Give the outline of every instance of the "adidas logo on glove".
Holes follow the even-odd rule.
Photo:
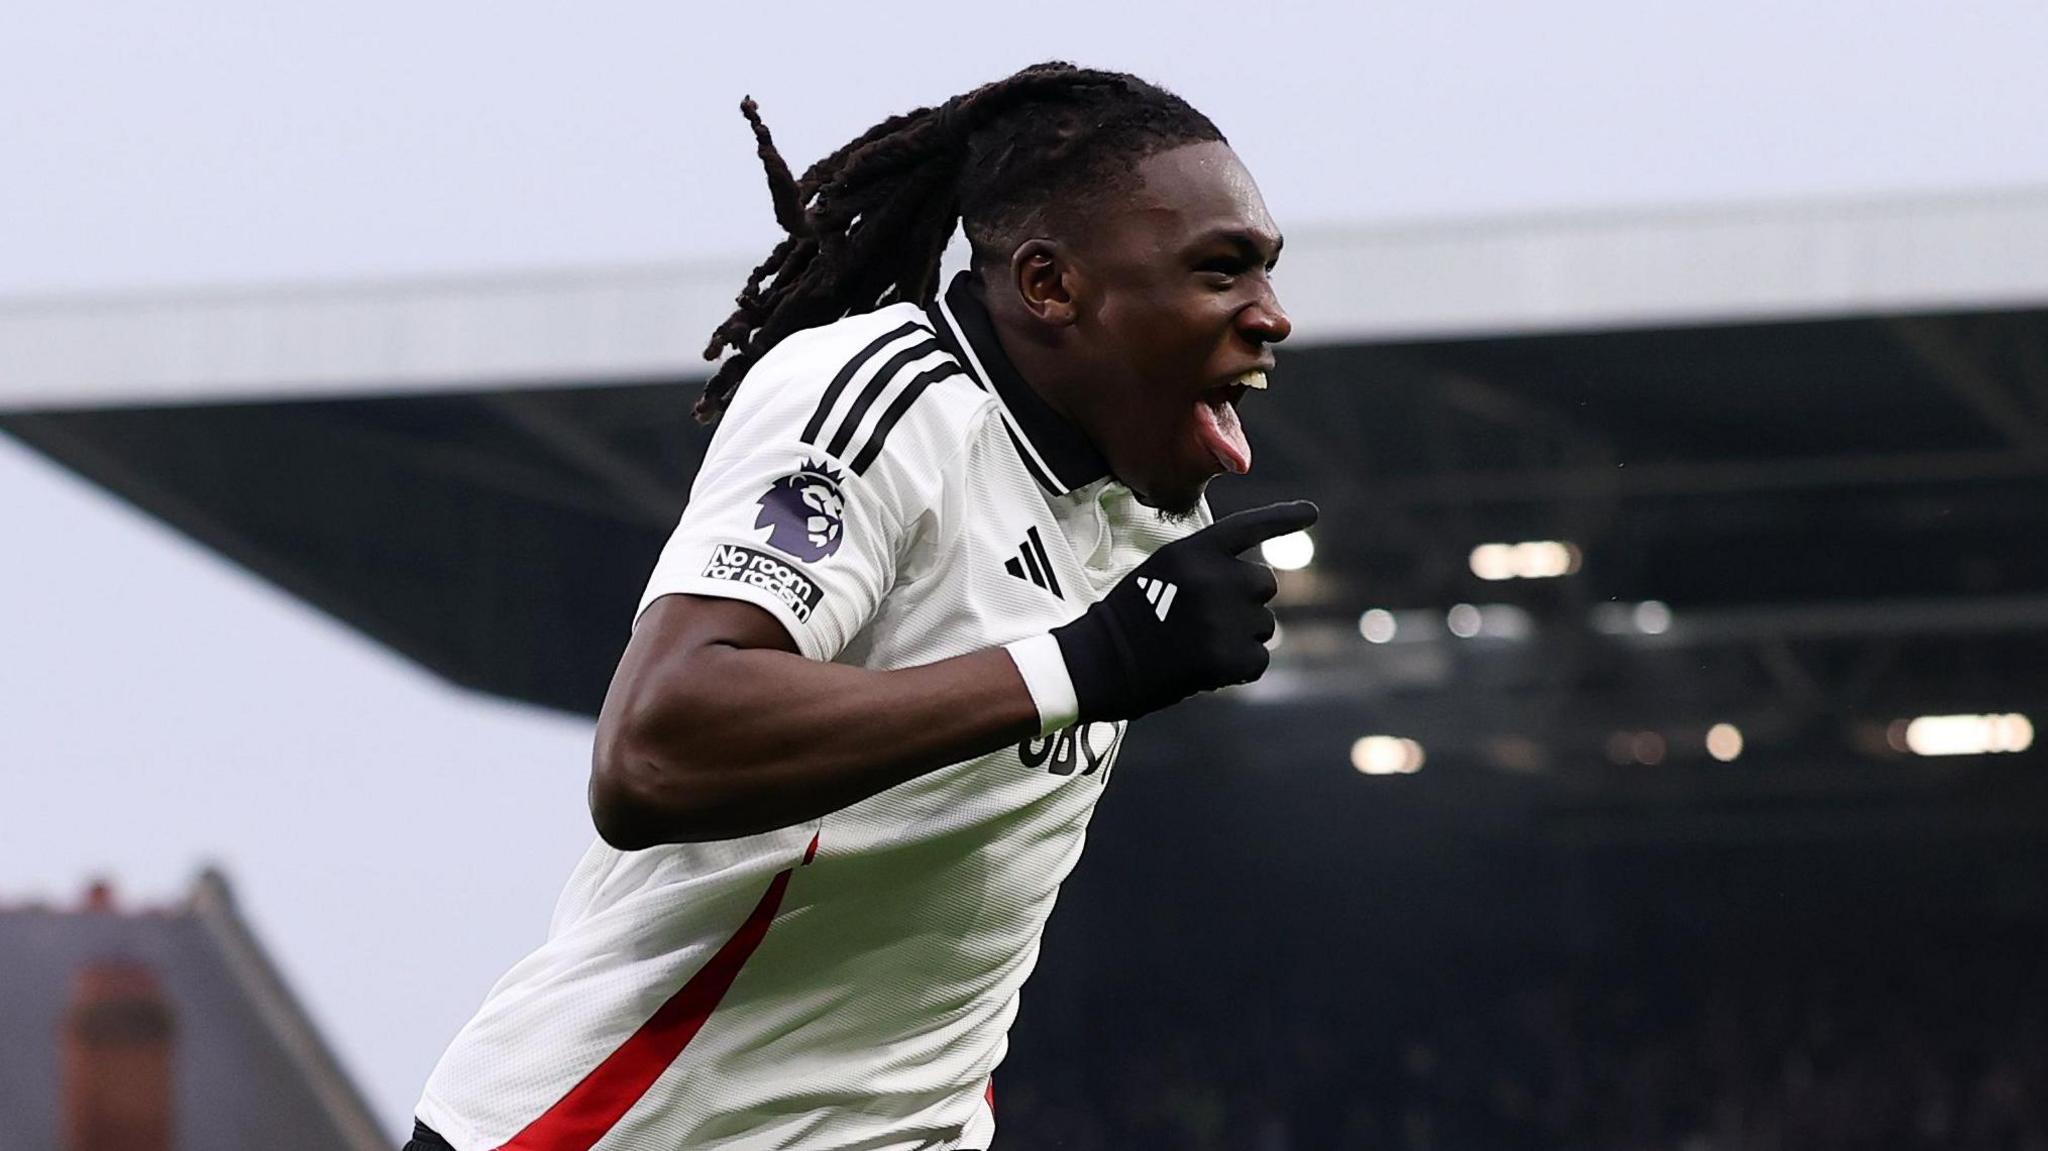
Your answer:
[[[1177,591],[1177,585],[1154,578],[1140,576],[1136,581],[1138,586],[1144,593],[1148,601],[1153,604],[1156,616],[1162,622],[1166,620]]]
[[[1063,722],[1125,719],[1163,708],[1198,692],[1253,682],[1265,673],[1272,661],[1266,642],[1276,633],[1277,619],[1268,605],[1278,592],[1278,581],[1271,567],[1243,555],[1264,540],[1312,526],[1318,516],[1313,504],[1297,501],[1237,512],[1161,547],[1080,616],[1051,631],[1072,688],[1050,713]],[[1050,710],[1040,703],[1041,723]]]

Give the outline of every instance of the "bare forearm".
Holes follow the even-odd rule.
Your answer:
[[[1031,696],[1007,653],[994,648],[915,668],[883,672],[815,661],[782,651],[711,645],[690,652],[690,674],[665,681],[690,687],[635,700],[608,700],[599,732],[594,789],[611,788],[627,815],[606,837],[630,845],[728,838],[795,824],[834,811],[931,770],[999,748],[1036,732],[1040,721]]]

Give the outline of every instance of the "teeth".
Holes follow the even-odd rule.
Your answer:
[[[1250,389],[1257,390],[1265,390],[1269,386],[1266,374],[1263,370],[1255,370],[1244,373],[1235,382]]]

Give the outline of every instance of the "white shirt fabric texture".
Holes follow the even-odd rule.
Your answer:
[[[733,840],[623,852],[595,841],[562,892],[546,941],[501,978],[430,1076],[417,1114],[460,1151],[623,1151],[634,1148],[962,1151],[989,1147],[994,1129],[991,1083],[1060,885],[1073,867],[1125,732],[1124,723],[1079,723],[922,776],[807,824]],[[1084,436],[1041,401],[1004,357],[974,280],[963,274],[931,308],[902,303],[789,336],[755,364],[720,422],[679,523],[652,573],[639,607],[676,592],[756,603],[784,624],[804,657],[884,670],[919,665],[1041,634],[1078,616],[1160,546],[1208,523],[1208,510],[1174,521],[1138,503]]]

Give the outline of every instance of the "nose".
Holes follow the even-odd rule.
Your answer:
[[[1239,331],[1253,344],[1262,346],[1283,341],[1292,333],[1292,323],[1271,288],[1267,287],[1254,302],[1239,313]]]

